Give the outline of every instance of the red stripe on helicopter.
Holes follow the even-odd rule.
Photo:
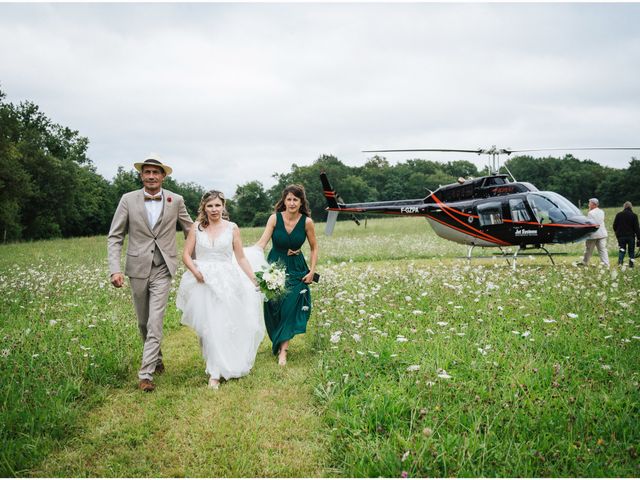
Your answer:
[[[468,231],[461,229],[436,218],[430,215],[426,215],[428,218],[433,220],[447,227],[458,231],[464,234],[468,235],[472,237],[477,238],[493,243],[486,239],[480,236]],[[509,245],[511,244],[505,243],[503,242],[504,245]],[[501,245],[498,243],[496,243],[496,245]]]
[[[509,243],[494,237],[483,232],[471,226],[459,219],[453,215],[447,210],[452,210],[457,213],[462,213],[450,207],[443,203],[432,193],[432,197],[440,208],[442,208],[443,212],[450,216],[453,219],[458,222],[466,228],[475,231],[478,235],[471,234],[472,236],[496,243],[499,245],[510,245]],[[464,214],[468,216],[468,214]]]

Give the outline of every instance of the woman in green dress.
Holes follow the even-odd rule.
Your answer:
[[[307,322],[311,313],[311,299],[309,284],[313,281],[318,255],[318,247],[315,234],[314,224],[311,218],[304,187],[300,185],[289,185],[283,190],[281,198],[275,206],[275,213],[270,216],[263,234],[255,245],[264,250],[268,242],[272,240],[272,248],[267,258],[269,263],[279,262],[285,266],[287,275],[286,284],[286,294],[280,299],[265,302],[264,307],[265,326],[272,342],[273,355],[278,355],[278,364],[286,365],[289,342],[296,334],[305,333]],[[310,247],[310,268],[300,249],[307,239]]]

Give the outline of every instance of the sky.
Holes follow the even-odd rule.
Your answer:
[[[292,164],[310,165],[322,154],[334,155],[348,166],[361,166],[372,156],[361,150],[427,148],[513,148],[640,147],[640,4],[472,3],[193,3],[28,3],[22,4],[0,3],[0,88],[12,104],[31,100],[54,122],[72,128],[90,140],[88,154],[100,174],[111,181],[120,165],[127,169],[153,151],[174,169],[173,179],[234,194],[236,186],[258,179],[267,189],[275,183],[273,174],[289,172]],[[626,168],[632,156],[640,157],[640,151],[564,151],[539,153],[562,157],[566,153],[616,168]],[[464,158],[484,167],[486,159],[473,154],[432,153],[412,154],[384,154],[392,164],[416,157],[446,162]]]

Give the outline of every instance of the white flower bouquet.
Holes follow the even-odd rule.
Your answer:
[[[274,300],[279,298],[286,293],[286,270],[280,263],[272,263],[262,270],[255,272],[260,290],[264,296],[266,301]]]

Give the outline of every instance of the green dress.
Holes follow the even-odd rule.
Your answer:
[[[306,327],[311,311],[311,298],[309,286],[301,280],[309,271],[306,261],[302,253],[290,256],[286,254],[288,249],[299,250],[306,240],[305,222],[307,217],[303,214],[290,234],[286,231],[281,212],[276,212],[276,224],[272,236],[272,248],[267,257],[269,263],[279,262],[285,266],[287,275],[286,284],[287,293],[279,299],[266,302],[264,306],[264,315],[266,328],[272,343],[272,350],[274,354],[278,353],[281,343],[291,339],[297,334],[306,333]]]

